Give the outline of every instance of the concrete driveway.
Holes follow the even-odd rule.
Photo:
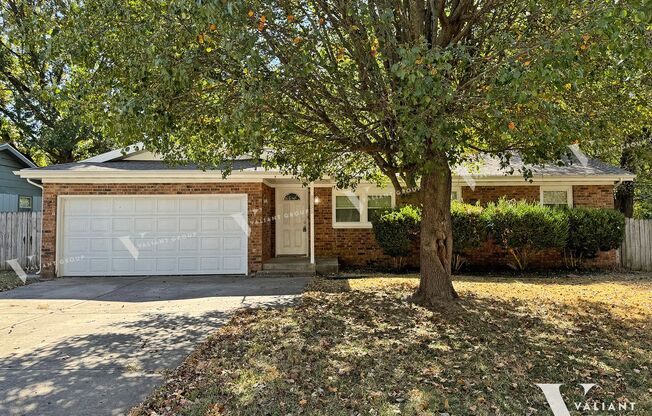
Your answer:
[[[236,309],[249,306],[276,306],[289,303],[304,289],[307,278],[256,278],[206,276],[202,277],[160,277],[66,278],[37,283],[0,294],[0,415],[120,415],[140,401],[163,380],[163,370],[175,368],[199,342],[225,322]]]

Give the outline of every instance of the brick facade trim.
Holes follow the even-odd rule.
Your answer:
[[[134,184],[124,183],[102,184],[70,184],[44,183],[43,188],[43,209],[41,271],[43,277],[55,277],[57,229],[57,211],[58,197],[68,195],[72,196],[95,195],[176,195],[199,194],[246,194],[248,202],[248,218],[249,226],[248,249],[248,272],[252,273],[262,269],[262,263],[273,255],[271,237],[273,225],[263,219],[273,208],[273,198],[264,197],[270,193],[270,188],[262,183],[246,183],[234,182],[232,183],[189,183],[185,184],[171,183],[162,183]]]

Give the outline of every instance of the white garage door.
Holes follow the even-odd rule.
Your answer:
[[[62,198],[59,241],[59,275],[66,276],[211,274],[247,274],[247,195],[210,195],[166,196],[149,196],[67,196]]]

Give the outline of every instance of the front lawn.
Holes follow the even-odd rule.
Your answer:
[[[537,383],[565,383],[562,391],[570,409],[575,410],[573,402],[583,400],[579,383],[597,383],[586,397],[608,403],[636,402],[633,410],[617,414],[648,415],[652,413],[652,278],[648,275],[615,275],[611,276],[539,279],[457,277],[455,285],[462,299],[444,308],[429,310],[404,301],[418,281],[413,277],[326,281],[316,280],[294,308],[244,310],[205,342],[170,376],[165,385],[131,413],[135,415],[307,414],[340,415],[362,414],[467,415],[548,415],[552,414]]]

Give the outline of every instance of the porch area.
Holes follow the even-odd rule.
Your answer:
[[[314,263],[310,263],[310,258],[305,256],[280,256],[271,259],[263,263],[263,270],[256,272],[256,277],[296,277],[313,276],[316,274],[333,274],[338,272],[338,259],[335,257],[316,257]]]

